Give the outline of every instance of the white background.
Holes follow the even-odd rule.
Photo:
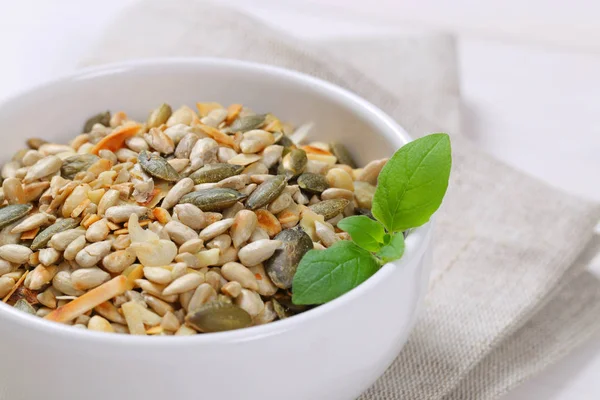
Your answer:
[[[600,201],[600,156],[600,23],[600,4],[594,1],[508,0],[501,1],[437,0],[404,1],[394,0],[297,0],[293,1],[261,0],[250,1],[224,0],[229,3],[264,18],[295,35],[314,39],[322,37],[387,33],[406,26],[451,31],[458,35],[461,89],[465,104],[465,133],[487,151],[515,166],[567,191]],[[106,25],[118,11],[137,0],[78,1],[74,0],[0,0],[0,61],[0,100],[23,89],[75,69],[79,60],[85,56]],[[600,392],[600,334],[595,339],[507,396],[506,400],[557,399],[599,399]]]

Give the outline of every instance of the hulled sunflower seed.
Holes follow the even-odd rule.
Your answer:
[[[97,267],[93,267],[91,268],[82,268],[72,272],[71,275],[71,281],[75,289],[79,290],[86,291],[93,288],[98,286],[107,281],[110,280],[110,275],[106,272]]]
[[[281,246],[282,242],[279,240],[272,240],[267,239],[263,240],[259,240],[251,243],[241,248],[238,253],[238,257],[243,264],[247,266],[254,266],[270,258],[274,254],[275,250]]]
[[[79,237],[85,235],[85,230],[82,228],[76,229],[72,229],[73,227],[78,225],[76,220],[69,219],[64,219],[47,228],[36,236],[31,246],[31,250],[38,250],[48,244],[53,248],[59,251],[64,251],[70,243]],[[72,226],[70,228],[61,229],[66,226]]]
[[[264,304],[259,294],[250,290],[246,289],[241,289],[241,293],[235,298],[234,303],[239,307],[247,312],[250,316],[254,317],[258,315],[264,308]]]
[[[192,204],[186,203],[182,204],[177,204],[174,208],[173,216],[177,218],[181,222],[194,230],[198,230],[204,228],[207,224],[207,219],[204,212],[199,208]]]
[[[130,217],[133,213],[139,217],[147,216],[149,209],[145,207],[134,205],[124,205],[122,206],[113,206],[105,210],[105,214],[106,218],[112,222],[117,223],[121,223],[129,220]]]
[[[122,249],[124,250],[118,250],[105,256],[103,259],[102,263],[105,269],[113,273],[121,273],[128,267],[134,263],[136,259],[134,252],[130,250]]]
[[[388,160],[387,157],[386,159],[376,160],[372,161],[366,165],[358,175],[356,179],[358,181],[368,182],[373,185],[376,185],[378,176]]]
[[[77,253],[75,260],[81,267],[86,268],[91,267],[98,263],[101,260],[110,252],[111,246],[111,240],[104,240],[106,241],[97,242],[89,245],[84,248]]]
[[[240,210],[236,215],[233,223],[231,227],[231,237],[235,248],[238,248],[249,239],[252,234],[256,228],[258,223],[258,219],[255,213],[251,211],[247,210]]]
[[[172,241],[180,245],[190,240],[197,239],[198,235],[193,229],[180,222],[176,221],[171,221],[166,224],[164,228],[167,233]]]
[[[32,250],[25,246],[16,244],[7,244],[0,247],[0,257],[5,260],[12,263],[18,264],[22,264],[27,262],[32,253]]]
[[[199,238],[205,241],[207,241],[225,232],[232,226],[234,222],[233,217],[228,219],[220,220],[208,226],[201,231],[199,235]]]
[[[178,144],[175,150],[175,157],[183,159],[189,159],[192,150],[199,138],[195,133],[189,133],[185,134],[181,139]]]
[[[241,264],[236,262],[226,262],[221,268],[221,273],[223,277],[229,281],[235,281],[241,284],[245,288],[256,291],[258,288],[258,284],[256,278],[252,272],[248,268]]]
[[[63,162],[58,156],[51,155],[42,159],[37,162],[27,170],[27,173],[23,179],[23,183],[30,183],[38,179],[40,179],[53,174],[59,171],[63,163]]]
[[[97,242],[102,241],[106,239],[110,231],[108,224],[106,219],[102,219],[97,221],[90,225],[85,234],[87,241],[92,242]]]
[[[204,282],[204,278],[201,274],[195,273],[190,273],[178,278],[171,283],[163,290],[162,295],[166,296],[176,294],[180,294],[192,290],[196,289],[200,284]]]
[[[189,301],[187,309],[191,312],[193,312],[208,302],[216,300],[217,296],[217,292],[215,290],[210,284],[206,283],[202,283],[194,291],[192,296]]]

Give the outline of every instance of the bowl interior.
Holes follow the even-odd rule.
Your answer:
[[[338,141],[346,144],[360,165],[373,159],[388,156],[408,140],[408,136],[395,122],[371,104],[338,87],[296,72],[263,65],[222,59],[165,59],[131,62],[85,70],[26,92],[0,105],[0,135],[3,145],[0,149],[0,160],[7,161],[16,151],[25,147],[24,141],[32,136],[60,143],[66,143],[81,132],[85,119],[104,110],[124,111],[134,119],[145,120],[150,110],[167,101],[174,109],[182,105],[194,106],[196,102],[215,101],[225,105],[241,103],[261,113],[271,112],[284,121],[297,125],[313,122],[310,138],[321,141]],[[45,324],[43,320],[23,314],[2,304],[0,311],[14,323],[47,328],[63,334],[92,337],[98,334],[73,330],[57,324]],[[288,320],[244,330],[264,333],[291,326],[296,319],[308,318],[308,313],[325,313],[343,303],[348,295],[360,295],[355,291],[368,290],[368,283],[326,305]],[[398,262],[407,264],[420,247],[429,229],[428,225],[415,231],[408,240],[404,258]],[[384,267],[373,279],[383,279],[391,270]],[[239,331],[215,334],[235,338],[243,334]],[[119,341],[134,339],[120,335],[107,335]],[[201,335],[203,340],[213,335]]]
[[[297,125],[313,122],[310,137],[325,141],[335,140],[345,143],[361,164],[378,157],[389,155],[407,139],[391,129],[390,122],[379,119],[368,104],[336,87],[300,74],[271,67],[235,61],[206,59],[202,60],[184,60],[150,61],[103,67],[82,72],[74,76],[48,84],[7,102],[0,109],[0,122],[3,143],[0,158],[6,160],[18,149],[23,148],[25,138],[36,137],[65,143],[81,132],[83,124],[88,117],[102,111],[125,111],[129,116],[144,121],[151,110],[166,101],[174,108],[185,105],[195,108],[196,102],[216,101],[222,104],[241,103],[260,113],[270,112],[287,122]]]

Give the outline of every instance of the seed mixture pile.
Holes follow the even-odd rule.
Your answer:
[[[174,111],[166,103],[151,112],[145,124],[130,120],[124,112],[98,114],[87,121],[82,132],[67,145],[29,138],[27,146],[2,167],[2,192],[0,198],[0,299],[20,310],[51,320],[89,330],[147,335],[187,335],[236,329],[283,319],[308,309],[291,303],[290,287],[298,264],[308,249],[324,249],[339,241],[351,238],[335,226],[344,216],[359,214],[369,215],[377,177],[387,160],[376,160],[359,169],[341,143],[314,142],[301,146],[308,127],[294,129],[270,114],[257,114],[237,103],[225,108],[215,103],[197,103],[198,113],[186,105]]]

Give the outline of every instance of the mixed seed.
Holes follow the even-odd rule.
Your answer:
[[[307,127],[294,129],[270,114],[256,114],[237,103],[225,108],[216,103],[197,103],[198,112],[184,106],[174,111],[166,103],[151,112],[145,123],[133,121],[123,112],[104,112],[90,118],[69,145],[49,143],[41,139],[28,139],[27,148],[17,152],[1,169],[0,212],[0,299],[18,309],[53,321],[95,331],[150,335],[187,335],[236,329],[287,318],[308,309],[292,303],[290,290],[295,271],[303,255],[311,249],[323,249],[350,237],[335,226],[343,217],[356,214],[369,215],[377,177],[386,160],[375,160],[363,168],[357,168],[348,150],[340,143],[315,142],[302,146]]]

